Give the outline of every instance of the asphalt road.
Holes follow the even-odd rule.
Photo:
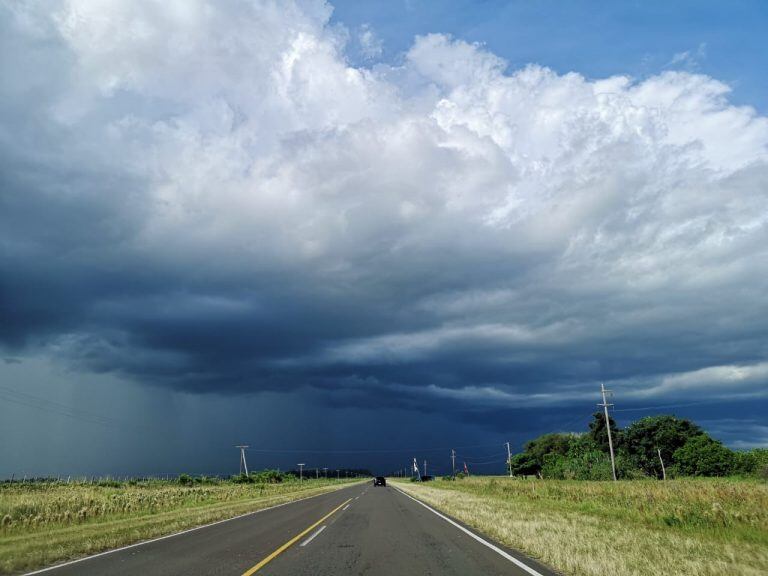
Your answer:
[[[364,574],[369,575],[481,575],[552,576],[552,572],[500,546],[494,550],[391,486],[375,487],[366,483],[177,535],[97,556],[41,572],[53,576],[77,575],[82,576],[108,575],[113,576],[208,575],[247,576]],[[522,568],[514,563],[522,561],[528,568]]]

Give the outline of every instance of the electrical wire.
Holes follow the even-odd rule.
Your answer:
[[[376,449],[329,449],[325,450],[321,449],[294,449],[296,448],[284,449],[248,448],[248,452],[265,453],[327,454],[363,454],[390,453],[394,454],[401,453],[406,454],[444,451],[449,453],[453,449],[459,449],[483,447],[502,447],[505,443],[494,443],[492,444],[481,444],[446,447],[420,448]]]
[[[717,400],[709,400],[686,403],[649,406],[634,408],[613,409],[612,412],[625,412],[642,411],[684,407],[723,402],[719,399]]]
[[[139,426],[95,413],[80,409],[58,402],[0,385],[0,399],[13,403],[68,417],[82,422],[96,424],[112,428],[132,429],[142,431],[147,431],[147,429]]]

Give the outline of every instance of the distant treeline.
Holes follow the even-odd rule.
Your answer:
[[[302,472],[295,470],[284,471],[269,469],[257,471],[251,471],[248,475],[242,474],[232,477],[232,481],[243,483],[278,483],[286,481],[293,481],[303,478],[304,480],[325,479],[342,479],[366,477],[370,477],[371,473],[367,470],[363,469],[324,469],[318,468],[306,469]]]
[[[84,476],[50,477],[46,476],[34,477],[16,477],[0,480],[0,485],[27,484],[67,484],[90,485],[105,487],[136,486],[143,486],[161,484],[202,485],[213,485],[227,483],[242,483],[275,484],[299,480],[300,474],[298,470],[284,471],[269,469],[251,471],[248,475],[243,474],[227,476],[217,475],[197,475],[184,473],[177,475],[166,474],[161,476],[139,476],[135,477],[127,476]],[[370,477],[371,473],[364,469],[328,469],[327,473],[321,469],[305,469],[302,476],[303,480],[328,479],[346,479]]]
[[[712,438],[700,427],[691,421],[670,415],[644,417],[621,430],[612,418],[608,418],[614,446],[617,476],[621,478],[664,477],[695,476],[748,476],[768,478],[768,448],[758,448],[746,451],[734,451]],[[564,479],[607,480],[612,478],[607,428],[603,413],[596,412],[585,433],[549,433],[527,442],[522,453],[513,456],[509,461],[510,472],[515,475],[536,475],[543,478]]]

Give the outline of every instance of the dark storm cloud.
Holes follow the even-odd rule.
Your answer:
[[[670,72],[636,83],[622,77],[593,81],[532,66],[506,73],[504,62],[480,48],[440,36],[418,38],[400,67],[350,68],[343,58],[343,35],[327,26],[328,8],[288,4],[280,9],[231,14],[223,7],[205,16],[191,4],[187,15],[115,1],[109,13],[66,1],[49,15],[27,5],[0,8],[3,47],[15,46],[18,60],[1,50],[5,81],[0,92],[0,341],[8,351],[35,351],[85,371],[119,374],[142,384],[192,392],[234,395],[267,391],[295,391],[332,406],[368,409],[379,407],[449,414],[492,430],[528,426],[532,407],[548,407],[557,422],[591,401],[596,381],[609,381],[630,407],[699,398],[766,402],[768,303],[768,120],[727,102],[727,86],[705,76]],[[224,26],[231,32],[233,51],[210,40]],[[140,39],[124,32],[131,22],[151,31]]]

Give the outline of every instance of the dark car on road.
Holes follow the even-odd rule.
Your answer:
[[[383,477],[378,476],[380,477],[375,477],[373,482],[374,486],[386,486],[386,479]]]

